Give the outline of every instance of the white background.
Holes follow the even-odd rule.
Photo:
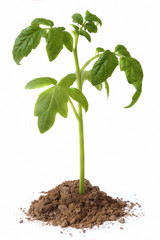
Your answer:
[[[159,75],[160,63],[159,56],[160,52],[159,47],[160,39],[159,32],[160,20],[158,0],[137,0],[131,1],[125,0],[89,1],[85,0],[77,1],[30,0],[24,1],[12,0],[14,1],[1,1],[0,6],[1,12],[0,16],[1,20],[0,69],[1,76],[0,85],[0,159],[1,163],[0,172],[0,235],[2,240],[63,239],[82,239],[88,240],[103,239],[160,239],[159,200],[160,195],[159,190],[159,165],[160,155],[159,151],[160,129],[160,79]],[[121,197],[132,200],[133,193],[139,198],[146,215],[146,217],[134,222],[126,223],[122,232],[119,227],[108,230],[90,231],[84,235],[75,231],[72,238],[67,233],[62,236],[57,228],[51,227],[41,227],[40,225],[27,223],[19,224],[19,208],[28,206],[33,192],[37,193],[43,190],[48,190],[66,180],[79,179],[78,125],[70,107],[68,119],[57,116],[54,127],[43,135],[39,133],[37,126],[37,120],[33,115],[34,104],[41,90],[24,90],[25,83],[37,77],[49,76],[59,80],[67,74],[74,71],[73,55],[64,49],[58,58],[52,63],[48,62],[44,41],[26,58],[22,60],[21,66],[16,65],[12,58],[12,49],[15,39],[22,29],[28,26],[34,18],[41,17],[53,20],[56,26],[65,26],[69,32],[72,14],[78,12],[83,15],[87,9],[101,18],[103,24],[96,35],[92,34],[92,45],[82,37],[79,42],[79,56],[81,67],[90,57],[94,56],[96,47],[102,47],[113,51],[116,44],[122,44],[126,46],[132,55],[140,61],[144,71],[143,92],[137,104],[132,109],[123,109],[130,102],[135,89],[128,84],[124,73],[119,71],[118,67],[109,81],[110,87],[110,96],[107,101],[105,89],[100,93],[87,82],[84,87],[84,92],[89,102],[89,111],[84,115],[86,162],[86,177],[93,184],[98,186],[114,197]]]

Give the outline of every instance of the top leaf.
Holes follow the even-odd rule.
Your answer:
[[[64,36],[63,39],[63,43],[67,49],[71,52],[72,52],[73,48],[73,40],[72,36],[69,32],[65,31],[63,32]]]
[[[122,57],[122,56],[129,57],[130,57],[130,54],[126,48],[127,47],[125,47],[122,45],[117,45],[115,48],[115,52],[119,54],[118,55]]]
[[[75,30],[79,31],[79,27],[78,26],[74,24],[70,24]]]
[[[39,26],[40,24],[52,27],[54,25],[53,21],[43,18],[38,18],[34,19],[31,23],[32,26]]]
[[[87,30],[88,30],[88,32],[92,33],[96,33],[97,31],[97,27],[94,22],[88,22],[84,25],[84,29]]]
[[[83,18],[81,14],[77,13],[75,13],[75,15],[74,13],[72,17],[73,21],[74,22],[81,25],[83,24]]]
[[[101,25],[100,26],[102,25],[102,21],[99,19],[101,18],[99,18],[95,15],[91,13],[87,10],[85,14],[85,20],[91,22],[97,22]]]
[[[89,42],[91,42],[91,38],[89,34],[87,34],[89,33],[81,29],[79,33],[80,35],[85,37]]]
[[[59,54],[63,48],[63,40],[64,36],[63,34],[63,30],[59,28],[51,28],[48,33],[48,35],[46,41],[47,43],[46,48],[48,56],[50,62],[54,60]]]
[[[96,49],[96,53],[100,53],[105,51],[103,48],[99,47],[97,48]]]
[[[44,34],[44,30],[37,26],[29,26],[21,31],[21,32],[16,39],[13,48],[13,52],[12,50],[13,57],[16,63],[19,65],[22,58],[28,56],[32,50],[33,49],[35,49],[39,44],[42,36],[43,38]]]

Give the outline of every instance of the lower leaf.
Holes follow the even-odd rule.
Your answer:
[[[56,114],[58,113],[65,118],[67,117],[68,113],[68,105],[67,107],[68,100],[68,96],[62,87],[61,87],[57,85],[55,86],[50,88],[40,94],[35,105],[34,114],[36,116],[38,116],[38,126],[41,133],[43,133],[49,130],[53,125],[55,121]]]
[[[66,89],[68,93],[69,96],[74,100],[80,103],[87,113],[88,107],[88,102],[86,98],[82,92],[76,88],[68,88],[70,89]]]
[[[57,81],[55,79],[48,77],[40,77],[42,78],[37,78],[32,80],[26,84],[25,88],[28,89],[33,89],[40,88],[48,86],[52,84],[52,85],[56,85]]]

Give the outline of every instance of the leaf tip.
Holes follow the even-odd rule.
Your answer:
[[[88,103],[87,106],[85,108],[85,114],[88,110]]]
[[[20,61],[22,61],[18,59],[14,56],[14,52],[12,55],[13,55],[13,59],[17,65],[21,65]]]
[[[129,105],[123,108],[127,109],[132,107]]]
[[[39,131],[42,135],[43,134],[47,131],[39,129]]]

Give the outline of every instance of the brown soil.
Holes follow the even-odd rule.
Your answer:
[[[131,210],[135,205],[135,204],[128,201],[124,201],[121,199],[114,199],[101,190],[96,186],[92,186],[88,180],[85,180],[85,194],[81,195],[79,193],[79,180],[69,181],[64,182],[53,189],[40,196],[38,200],[34,200],[31,204],[26,214],[28,220],[39,220],[52,225],[57,226],[59,225],[63,228],[70,226],[78,229],[91,228],[96,225],[98,226],[107,221],[114,221],[118,220],[120,223],[124,223],[125,221],[124,217],[128,215]]]

